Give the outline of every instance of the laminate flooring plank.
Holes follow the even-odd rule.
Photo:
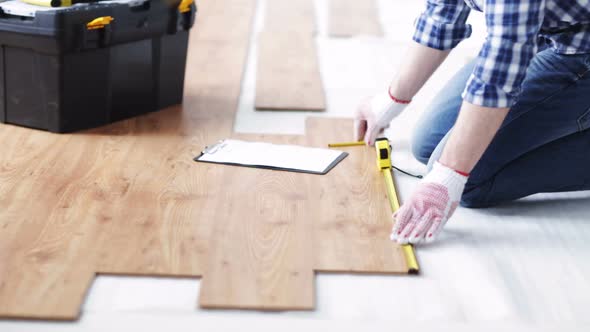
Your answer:
[[[2,231],[0,242],[7,240],[13,242],[8,247],[9,252],[3,259],[7,267],[0,273],[0,316],[57,319],[76,319],[85,293],[94,276],[94,251],[86,236],[93,233],[96,224],[90,222],[99,211],[97,201],[101,200],[92,184],[92,173],[99,168],[101,158],[106,156],[110,140],[104,140],[94,136],[82,137],[73,140],[71,136],[36,132],[30,136],[42,136],[47,141],[54,140],[53,149],[45,151],[44,157],[37,160],[20,161],[18,167],[26,168],[28,163],[36,163],[38,170],[22,178],[16,189],[2,196],[1,202],[10,202],[7,208],[0,212],[1,222],[14,226]]]
[[[207,208],[221,191],[215,186],[221,179],[221,171],[210,166],[196,165],[191,158],[208,143],[231,134],[247,52],[255,0],[204,0],[199,2],[199,19],[191,34],[183,105],[77,134],[59,135],[0,124],[3,147],[0,162],[0,316],[17,318],[76,319],[81,303],[95,273],[150,274],[177,276],[200,276],[206,259],[210,234],[216,218]]]
[[[254,13],[257,0],[236,0],[232,1],[226,0],[200,0],[196,3],[198,11],[193,29],[191,29],[191,37],[201,42],[206,41],[213,41],[217,43],[223,43],[228,42],[234,45],[242,44],[247,46],[251,40],[249,34],[254,17]]]
[[[375,149],[363,146],[338,149],[349,152],[349,156],[330,172],[314,181],[314,186],[311,209],[313,213],[315,265],[316,271],[389,274],[408,273],[408,268],[401,247],[388,239],[392,225],[391,212],[382,173],[377,170]],[[352,119],[308,118],[306,126],[307,143],[314,146],[327,147],[328,143],[350,141],[353,133]]]
[[[215,126],[222,136],[224,129],[213,121],[187,118],[185,113],[172,109],[138,119],[134,130],[137,140],[129,144],[127,153],[121,153],[122,158],[112,165],[111,173],[96,177],[96,185],[108,191],[110,200],[102,215],[103,224],[98,241],[97,271],[101,273],[131,275],[201,276],[207,253],[207,245],[213,220],[212,216],[205,207],[210,200],[215,200],[217,192],[215,183],[221,180],[216,169],[196,166],[191,157],[209,141],[209,133],[215,132]],[[183,126],[201,128],[203,136],[190,136],[166,135],[166,132],[181,132]],[[158,136],[152,133],[157,126]],[[116,178],[123,182],[117,186]],[[178,129],[175,124],[182,124]]]
[[[111,245],[126,247],[127,251],[102,250],[98,265],[99,272],[113,274],[185,276],[199,276],[203,274],[204,263],[207,259],[209,238],[217,217],[214,211],[207,207],[217,201],[224,189],[218,185],[223,180],[221,170],[211,165],[196,164],[192,160],[206,145],[231,135],[239,96],[242,76],[247,52],[251,21],[254,9],[254,1],[241,0],[230,3],[226,1],[204,1],[200,3],[200,14],[203,18],[195,27],[191,37],[187,65],[184,102],[181,109],[175,108],[142,117],[134,134],[140,138],[132,147],[132,152],[116,168],[121,177],[131,179],[129,188],[109,209],[112,218],[119,221],[112,227],[107,227],[102,235],[104,246]],[[240,27],[241,35],[234,29],[227,30],[227,34],[219,34],[229,25]]]
[[[223,198],[219,199],[214,211],[224,217],[218,219],[211,240],[209,262],[201,283],[200,306],[206,308],[284,310],[295,310],[312,309],[314,305],[314,279],[312,251],[312,244],[309,240],[311,228],[308,203],[309,190],[307,186],[310,175],[305,174],[239,167],[224,166],[225,178],[223,185],[227,189]],[[265,136],[250,136],[253,140],[260,141],[291,144],[301,143],[301,137],[290,138],[284,137],[275,139]]]
[[[354,0],[329,0],[330,5],[329,16],[329,35],[337,37],[349,37],[357,35],[364,35],[383,36],[383,31],[379,19],[376,0],[370,0],[356,1]]]
[[[317,28],[315,17],[315,9],[313,0],[274,0],[266,2],[266,12],[264,30],[271,32],[296,32],[314,34]]]
[[[255,4],[255,0],[204,0],[199,3],[199,19],[190,37],[183,105],[76,134],[59,135],[0,124],[3,152],[0,156],[0,316],[18,318],[77,319],[84,296],[96,273],[178,276],[204,276],[201,303],[209,307],[280,309],[309,309],[313,307],[313,269],[318,266],[333,270],[356,271],[358,262],[343,268],[332,261],[341,258],[347,263],[346,246],[352,246],[360,256],[370,252],[365,268],[386,269],[388,256],[376,250],[386,248],[355,235],[358,229],[345,232],[343,236],[332,238],[329,229],[340,216],[327,208],[320,208],[323,223],[318,232],[328,240],[318,258],[313,258],[313,246],[320,242],[312,234],[310,196],[315,200],[315,190],[308,187],[310,175],[233,168],[193,162],[192,158],[206,145],[231,135],[240,92]],[[381,229],[366,221],[361,234],[377,232]],[[302,143],[302,138],[261,137],[265,139]],[[341,188],[334,178],[321,186]],[[356,184],[345,182],[346,188],[356,189]],[[352,214],[362,211],[349,208]],[[230,275],[219,275],[230,269]]]
[[[266,2],[266,15],[264,29],[258,36],[258,47],[257,80],[255,107],[259,110],[291,110],[324,111],[326,107],[325,94],[320,73],[314,36],[316,28],[315,19],[315,8],[312,0],[276,0]]]
[[[260,32],[258,46],[259,46],[255,105],[256,109],[275,110],[294,110],[323,111],[326,107],[325,95],[319,70],[315,42],[311,34],[302,32],[268,32]]]

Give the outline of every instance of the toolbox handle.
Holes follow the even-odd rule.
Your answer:
[[[87,23],[86,26],[88,30],[101,29],[112,22],[115,19],[111,16],[103,16],[95,19]]]
[[[196,7],[194,0],[181,0],[177,8],[175,17],[177,16],[173,21],[169,29],[169,33],[175,33],[181,30],[189,30],[193,24],[195,19],[195,15]]]
[[[178,8],[179,12],[181,13],[185,13],[191,10],[191,6],[194,2],[194,0],[182,0],[179,5]]]
[[[82,32],[80,36],[80,45],[82,49],[86,49],[88,46],[88,39],[90,35],[98,33],[98,47],[105,47],[110,44],[111,39],[112,35],[111,22],[115,20],[112,16],[102,16],[94,19],[88,22],[84,25],[82,25]]]

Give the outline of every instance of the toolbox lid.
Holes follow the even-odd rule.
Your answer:
[[[0,2],[0,46],[7,46],[27,48],[47,54],[67,53],[105,47],[159,37],[168,34],[175,34],[181,31],[188,31],[194,23],[197,8],[193,0],[108,0],[88,2],[65,7],[36,6],[16,0]]]
[[[6,14],[14,16],[29,17],[35,17],[38,12],[48,12],[65,11],[87,6],[91,3],[78,3],[71,6],[59,7],[48,7],[35,5],[24,2],[20,0],[10,0],[6,1],[0,2],[0,7],[3,11]],[[136,7],[141,5],[150,0],[103,0],[92,3],[95,4],[106,4],[113,3],[126,4],[130,7]]]
[[[46,11],[56,11],[65,10],[76,6],[84,6],[87,4],[76,4],[70,7],[46,7],[33,5],[23,2],[19,0],[12,0],[8,1],[0,2],[0,7],[6,14],[15,16],[30,17],[35,17],[37,12]]]

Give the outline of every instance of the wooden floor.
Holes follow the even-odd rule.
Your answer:
[[[261,110],[288,110],[324,111],[326,107],[325,94],[320,73],[315,39],[316,27],[314,6],[312,0],[275,0],[267,2],[266,8],[264,29],[258,37],[257,79],[255,108]]]
[[[258,65],[255,108],[260,110],[289,111],[297,110],[314,111],[324,111],[326,107],[325,95],[320,74],[314,37],[311,33],[301,32],[263,32],[259,34]]]
[[[330,9],[329,22],[329,32],[330,36],[339,37],[351,37],[357,35],[364,35],[383,36],[383,30],[379,21],[377,6],[376,0],[365,0],[361,1],[351,0],[329,0]]]
[[[192,158],[207,144],[232,135],[233,123],[247,51],[255,0],[204,0],[199,2],[201,14],[191,36],[183,105],[95,130],[71,135],[58,135],[6,125],[0,126],[0,137],[3,147],[0,157],[0,317],[8,317],[70,320],[77,317],[85,295],[96,274],[188,276],[204,276],[200,304],[207,307],[262,309],[311,309],[314,305],[314,271],[333,271],[383,273],[407,273],[407,267],[398,247],[387,240],[390,221],[385,191],[374,166],[372,149],[359,148],[326,177],[219,166],[193,162]],[[309,120],[307,137],[249,137],[255,139],[322,146],[333,140],[348,138],[351,121]]]

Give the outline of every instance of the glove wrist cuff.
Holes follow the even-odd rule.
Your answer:
[[[394,102],[391,98],[388,93],[383,93],[375,96],[372,101],[372,109],[377,111],[378,126],[383,127],[387,127],[393,119],[399,115],[407,108],[408,104],[398,103]]]
[[[464,176],[465,177],[469,177],[470,175],[469,173],[457,170],[442,163],[443,162],[438,161],[439,164],[443,166],[452,170],[460,175]]]
[[[431,171],[424,179],[425,182],[437,183],[443,185],[449,189],[449,192],[454,193],[460,197],[462,193],[466,183],[469,177],[458,173],[454,170],[436,161]]]
[[[391,89],[388,89],[388,94],[390,98],[394,103],[403,104],[410,104],[412,100],[405,100],[397,98],[391,93]]]

